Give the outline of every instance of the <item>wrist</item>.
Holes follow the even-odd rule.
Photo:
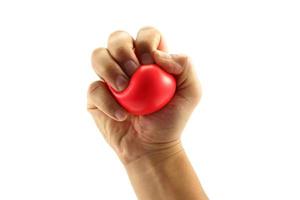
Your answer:
[[[176,157],[180,154],[185,152],[182,146],[181,141],[177,141],[172,144],[173,145],[168,145],[167,147],[159,148],[158,150],[154,150],[147,153],[143,155],[128,163],[124,164],[125,168],[129,174],[134,171],[134,174],[138,174],[140,175],[150,173],[154,171],[160,166],[164,164],[170,159],[174,157]]]
[[[165,149],[148,154],[126,165],[125,166],[130,180],[139,199],[148,200],[153,199],[162,200],[196,199],[207,200],[207,198],[194,171],[180,142],[178,144],[166,149]]]
[[[161,172],[163,168],[169,168],[170,162],[170,161],[178,158],[179,157],[186,156],[184,150],[180,141],[176,142],[178,143],[171,144],[173,145],[158,150],[152,151],[140,157],[129,163],[125,164],[125,168],[129,176],[129,177],[133,178],[137,176],[139,179],[143,177],[146,179],[149,177],[155,176],[158,174],[157,173]]]

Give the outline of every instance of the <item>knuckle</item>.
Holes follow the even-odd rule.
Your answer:
[[[93,114],[93,112],[96,108],[96,106],[90,102],[92,101],[88,99],[86,106],[86,111],[92,114]]]
[[[91,83],[88,88],[88,96],[89,96],[95,93],[95,92],[101,85],[101,81],[96,81],[92,83]]]
[[[109,51],[105,48],[98,48],[94,50],[92,54],[92,66],[94,70],[95,70],[97,74],[101,76],[103,74],[105,75],[109,73],[111,69],[102,63],[106,63],[105,59],[106,60],[108,57],[107,58],[108,52]]]
[[[192,68],[191,59],[190,57],[184,54],[181,54],[173,56],[174,59],[177,64],[182,67],[183,71],[183,73],[189,74],[190,73],[191,73]]]
[[[136,42],[136,46],[138,50],[139,51],[152,51],[158,47],[161,39],[161,34],[156,28],[147,26],[148,27],[144,27],[139,30]]]
[[[160,33],[159,32],[155,27],[151,26],[146,26],[142,27],[139,31],[140,32],[149,32],[153,33],[155,32],[158,33],[156,32]]]
[[[189,66],[190,58],[188,55],[182,54],[179,61],[181,65],[185,68]]]
[[[109,36],[109,43],[113,43],[121,39],[127,38],[126,39],[129,37],[130,38],[132,37],[129,35],[130,34],[126,32],[121,30],[119,30],[112,32]]]
[[[107,49],[105,48],[99,48],[95,49],[92,53],[92,58],[93,62],[95,60],[101,59],[103,55],[107,53]]]

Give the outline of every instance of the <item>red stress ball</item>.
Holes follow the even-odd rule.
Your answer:
[[[159,110],[163,107],[171,100],[175,93],[176,89],[176,81],[174,77],[170,74],[164,71],[157,65],[152,64],[150,65],[143,65],[138,68],[131,78],[128,87],[124,90],[120,92],[116,91],[110,86],[108,86],[110,90],[118,102],[129,112],[136,115],[144,115],[149,114],[155,112]]]

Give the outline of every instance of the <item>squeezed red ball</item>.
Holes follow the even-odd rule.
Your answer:
[[[108,87],[118,102],[129,112],[136,115],[144,115],[149,114],[155,112],[159,110],[163,107],[171,100],[175,93],[176,89],[176,81],[174,77],[170,74],[164,71],[157,65],[153,64],[149,65],[143,65],[138,68],[136,72],[132,76],[128,86],[124,91],[119,92],[115,90],[110,86]]]

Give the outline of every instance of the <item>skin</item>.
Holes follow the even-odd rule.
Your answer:
[[[107,48],[99,48],[95,50],[92,55],[92,65],[96,73],[101,80],[91,84],[88,91],[88,100],[87,107],[100,131],[106,140],[114,150],[124,165],[126,169],[138,199],[145,200],[151,199],[162,200],[181,200],[185,199],[194,200],[203,200],[208,199],[205,194],[182,146],[180,138],[184,127],[196,105],[199,103],[201,96],[201,88],[189,58],[185,55],[177,54],[168,54],[165,42],[160,32],[156,29],[152,27],[145,27],[140,29],[135,39],[126,32],[122,31],[118,31],[114,32],[109,36]],[[163,108],[159,111],[145,116],[135,116],[125,111],[116,101],[108,89],[106,83],[111,85],[115,90],[122,91],[127,87],[131,76],[141,64],[152,64],[157,63],[161,68],[175,77],[177,81],[177,87],[175,95],[171,101]]]

